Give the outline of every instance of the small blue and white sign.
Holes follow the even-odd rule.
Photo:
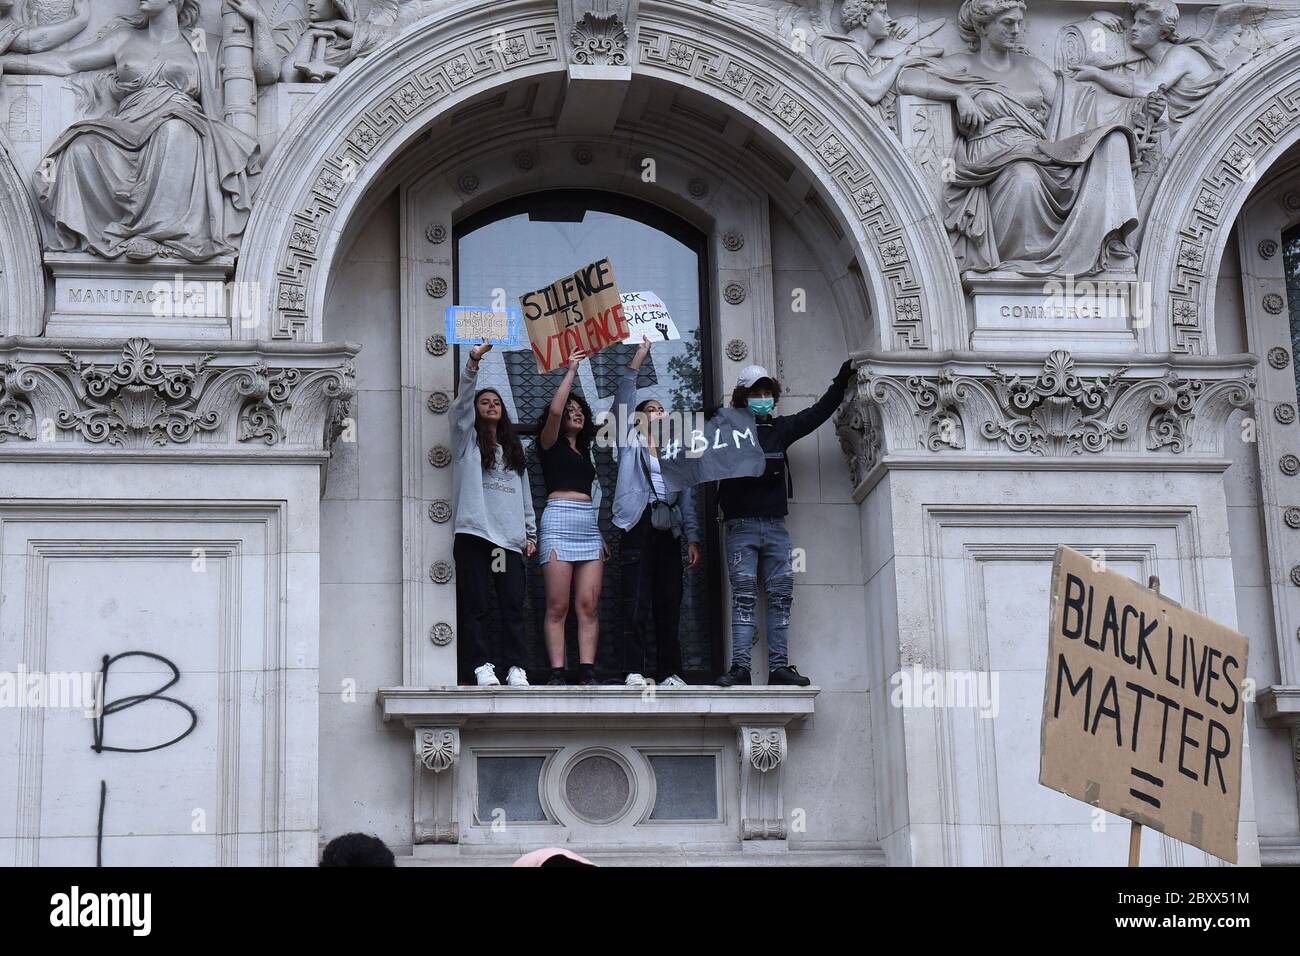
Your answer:
[[[449,342],[460,344],[480,344],[485,337],[491,344],[509,348],[522,346],[522,310],[516,306],[497,309],[452,305],[445,308],[446,337]]]

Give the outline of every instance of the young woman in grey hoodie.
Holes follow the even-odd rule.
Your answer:
[[[536,525],[523,448],[498,392],[493,388],[475,389],[480,360],[492,347],[486,340],[471,349],[456,397],[450,409],[454,457],[455,543],[459,665],[462,679],[472,677],[479,686],[500,685],[495,666],[507,667],[506,683],[511,686],[528,686],[525,664],[524,629],[525,578],[524,559],[536,552]],[[487,612],[493,592],[502,616],[500,629],[493,628]]]

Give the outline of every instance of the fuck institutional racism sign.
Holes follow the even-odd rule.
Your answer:
[[[1248,643],[1243,635],[1143,587],[1075,550],[1059,547],[1053,570],[1049,640],[1041,739],[1040,783],[1235,863],[1243,750],[1244,696]]]

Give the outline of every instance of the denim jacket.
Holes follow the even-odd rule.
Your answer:
[[[619,439],[619,463],[612,513],[614,525],[626,531],[635,526],[654,497],[646,461],[645,443],[634,423],[637,370],[625,366],[620,372],[611,414],[616,415],[616,433]],[[664,498],[672,507],[672,531],[675,536],[697,544],[700,540],[700,531],[696,514],[694,489],[687,488],[679,492],[670,492]]]

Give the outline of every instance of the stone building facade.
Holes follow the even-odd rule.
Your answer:
[[[494,864],[541,845],[564,844],[606,862],[945,865],[1090,865],[1122,862],[1127,826],[1036,784],[1050,564],[1059,542],[1087,552],[1249,636],[1252,683],[1240,827],[1241,864],[1300,862],[1300,469],[1294,332],[1300,299],[1300,8],[1072,0],[862,3],[857,0],[149,0],[15,2],[0,7],[0,672],[105,675],[107,712],[89,721],[77,707],[0,706],[0,863],[312,865],[324,840],[352,829],[376,833],[411,863]],[[703,682],[726,666],[727,597],[716,529],[686,598],[692,687],[681,689],[458,687],[447,410],[466,356],[442,335],[442,311],[597,258],[607,248],[624,285],[654,282],[695,338],[658,351],[644,395],[722,402],[742,365],[765,364],[785,383],[782,410],[810,405],[847,355],[857,375],[836,418],[792,449],[791,536],[803,559],[796,576],[791,652],[814,686],[720,689]],[[912,668],[991,679],[996,708],[895,706],[891,692]],[[517,420],[533,419],[553,386],[516,352],[488,364]],[[1207,855],[1148,831],[1144,858],[1172,865],[1215,865]],[[592,406],[608,405],[615,350],[579,380]]]

